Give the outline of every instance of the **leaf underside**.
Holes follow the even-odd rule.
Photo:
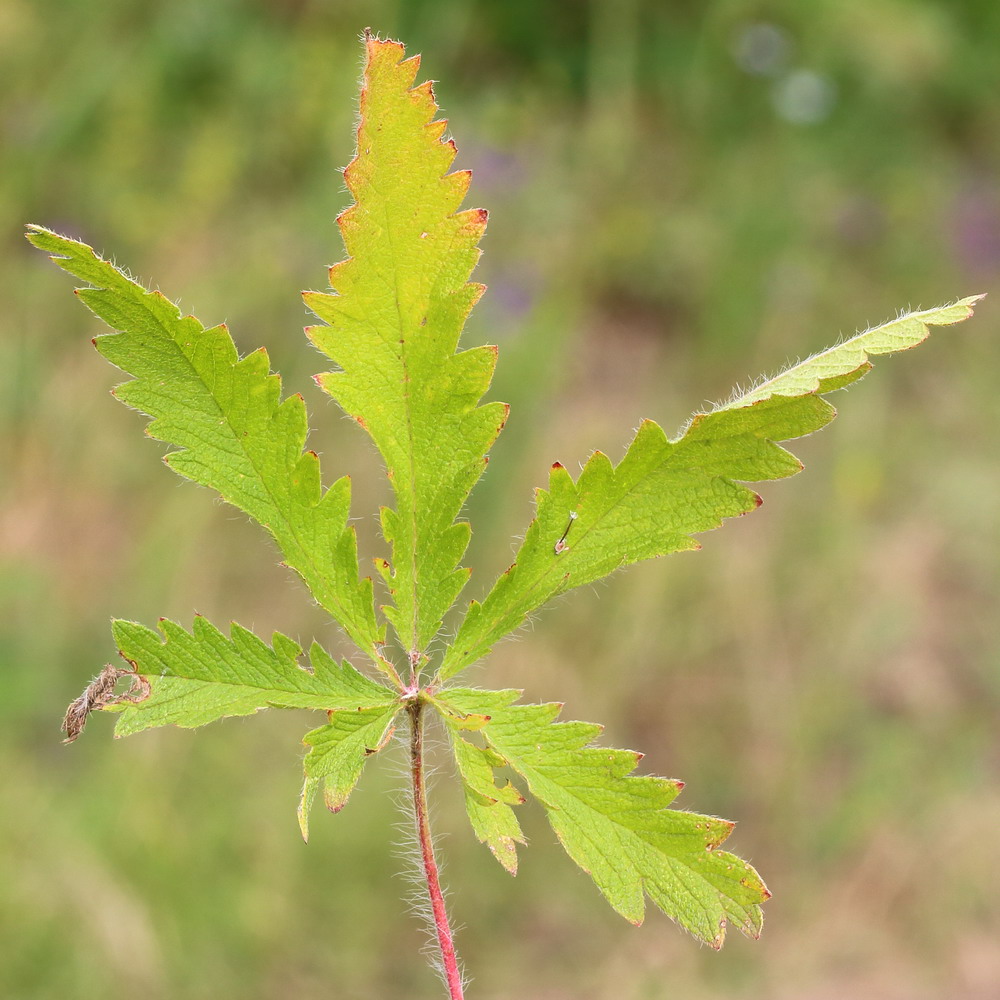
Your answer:
[[[326,325],[307,330],[312,340],[340,369],[317,378],[324,389],[367,430],[384,459],[397,504],[382,511],[382,532],[392,547],[392,562],[377,563],[391,590],[392,605],[384,609],[404,648],[415,656],[427,647],[469,576],[458,564],[469,542],[469,524],[455,521],[468,495],[486,466],[485,455],[507,418],[506,404],[477,405],[492,379],[497,349],[483,346],[455,354],[464,322],[485,286],[467,281],[481,254],[477,245],[487,223],[483,209],[458,210],[468,190],[471,171],[448,172],[456,153],[453,141],[441,141],[448,122],[435,119],[438,111],[430,81],[413,87],[420,57],[405,59],[402,44],[368,39],[356,156],[343,173],[355,202],[337,219],[349,257],[329,270],[333,294],[305,293],[305,302]]]
[[[716,948],[721,947],[728,924],[751,936],[758,937],[762,924],[761,905],[770,895],[756,871],[747,863],[717,848],[733,830],[730,821],[669,808],[684,783],[659,777],[630,775],[642,755],[632,751],[590,746],[603,727],[582,722],[556,722],[560,704],[515,705],[520,692],[453,689],[442,695],[446,705],[463,712],[488,714],[489,720],[481,730],[494,766],[508,766],[524,779],[529,790],[544,806],[551,825],[569,856],[588,873],[613,908],[632,923],[642,923],[645,896],[690,933]],[[479,807],[483,810],[497,810],[498,824],[509,810],[513,798],[502,799],[482,782],[478,788],[484,800],[493,794],[497,801]],[[490,843],[502,864],[505,857]],[[459,735],[455,745],[469,744]],[[479,748],[461,750],[464,756]],[[469,782],[459,756],[463,777]]]
[[[678,436],[671,440],[654,421],[644,421],[617,467],[602,452],[593,452],[576,481],[560,463],[552,466],[548,490],[536,490],[536,511],[513,565],[501,576],[483,602],[472,602],[438,670],[439,680],[450,679],[486,654],[495,642],[519,628],[531,613],[557,595],[610,574],[619,568],[648,558],[701,547],[691,536],[720,526],[726,518],[748,513],[761,504],[759,495],[741,483],[785,478],[802,470],[798,459],[777,443],[811,434],[830,422],[837,412],[822,396],[861,379],[872,367],[868,358],[910,348],[926,339],[930,327],[955,324],[969,317],[979,295],[943,307],[912,313],[857,335],[785,371],[709,411],[695,414]]]
[[[280,633],[274,633],[271,647],[247,629],[233,623],[229,638],[201,616],[195,617],[191,633],[168,619],[158,623],[162,636],[140,624],[121,620],[113,621],[113,633],[121,655],[132,664],[135,672],[149,681],[150,695],[138,704],[122,703],[114,707],[122,712],[115,729],[119,737],[162,725],[197,727],[227,717],[253,714],[265,707],[303,708],[326,710],[386,707],[397,702],[397,693],[361,675],[347,660],[338,664],[315,642],[309,651],[309,669],[301,665],[302,646]]]
[[[112,629],[121,655],[131,664],[134,674],[145,681],[147,694],[142,700],[120,699],[107,708],[122,713],[115,728],[117,737],[160,726],[198,727],[226,717],[249,715],[268,707],[327,710],[329,723],[306,734],[303,741],[309,750],[304,760],[305,781],[298,813],[302,836],[307,839],[309,809],[316,790],[323,785],[325,805],[333,812],[341,810],[358,780],[367,758],[387,744],[394,718],[402,708],[398,693],[361,675],[348,661],[337,663],[315,642],[308,652],[308,667],[302,662],[303,650],[294,640],[276,631],[269,646],[249,631],[233,622],[229,638],[201,616],[196,616],[190,633],[173,621],[160,620],[160,635],[138,623],[115,620]]]
[[[469,186],[469,171],[449,172],[455,153],[429,83],[413,86],[419,63],[399,43],[368,37],[356,155],[344,173],[354,203],[338,219],[348,258],[329,269],[332,293],[304,292],[305,302],[324,323],[306,332],[337,368],[316,380],[368,433],[384,459],[395,501],[380,517],[392,560],[375,560],[392,598],[385,610],[414,673],[408,686],[385,654],[385,629],[376,616],[371,580],[360,578],[347,477],[323,489],[318,457],[306,449],[307,415],[300,395],[284,398],[263,348],[241,359],[225,325],[206,328],[155,291],[147,291],[84,244],[32,225],[27,238],[89,287],[77,291],[81,300],[116,332],[95,339],[99,352],[133,378],[114,390],[118,399],[150,416],[148,435],[172,445],[165,462],[180,475],[212,488],[267,529],[315,598],[395,687],[371,680],[314,643],[308,651],[278,632],[269,644],[235,623],[227,636],[198,615],[190,631],[163,619],[157,632],[128,620],[113,622],[114,639],[131,670],[106,667],[66,712],[67,736],[74,740],[95,708],[119,712],[116,736],[165,725],[193,727],[271,707],[324,710],[327,723],[307,733],[299,824],[307,837],[310,805],[320,788],[329,810],[343,808],[368,758],[388,743],[400,711],[416,696],[438,712],[446,724],[474,833],[513,874],[524,838],[515,811],[525,798],[506,773],[540,801],[565,850],[591,877],[616,911],[639,924],[647,898],[699,939],[719,948],[730,923],[751,936],[759,935],[767,889],[751,865],[718,848],[733,830],[730,822],[670,808],[682,782],[632,773],[641,754],[592,746],[600,726],[556,721],[560,705],[517,705],[518,692],[451,689],[446,684],[553,597],[644,559],[699,547],[693,536],[758,507],[761,498],[744,484],[793,476],[802,464],[778,443],[813,433],[836,416],[824,396],[864,377],[873,357],[909,348],[925,340],[930,328],[964,321],[979,297],[904,316],[855,336],[694,417],[672,440],[652,421],[644,421],[617,467],[596,451],[575,479],[557,462],[512,566],[465,615],[431,682],[421,672],[427,649],[470,574],[460,566],[471,532],[459,515],[508,413],[504,403],[479,404],[492,379],[497,350],[485,346],[457,352],[463,325],[484,287],[470,281],[487,218],[483,209],[459,210]],[[123,677],[132,687],[115,694]]]
[[[456,715],[454,711],[449,711],[449,704],[437,701],[436,705],[448,729],[459,775],[462,781],[467,813],[477,839],[488,846],[499,862],[513,875],[517,872],[517,843],[526,843],[517,818],[511,806],[523,804],[525,798],[508,779],[501,787],[496,784],[495,769],[507,766],[507,761],[488,746],[479,746],[465,738],[464,732],[481,731],[491,720],[485,715]],[[473,726],[468,725],[469,717],[477,720]]]
[[[263,347],[241,359],[224,324],[207,329],[193,317],[185,315],[158,291],[148,292],[84,244],[33,225],[27,235],[31,243],[50,254],[60,267],[94,287],[78,290],[79,299],[117,333],[99,336],[94,342],[99,352],[134,379],[115,388],[116,399],[152,417],[146,433],[177,448],[164,458],[176,473],[210,488],[263,525],[277,541],[286,563],[298,572],[317,601],[341,624],[358,646],[380,663],[384,628],[376,623],[371,580],[358,578],[355,530],[348,525],[350,482],[345,476],[325,490],[321,488],[319,462],[315,452],[303,451],[308,428],[304,400],[296,394],[281,400],[280,377],[269,372],[269,358]]]
[[[332,812],[339,812],[346,803],[359,778],[367,758],[382,749],[393,735],[395,718],[403,707],[397,700],[390,704],[367,708],[360,707],[330,712],[328,724],[308,732],[302,741],[309,749],[304,761],[305,778],[298,813],[299,823],[303,838],[308,840],[310,807],[316,791],[323,785],[325,806]]]

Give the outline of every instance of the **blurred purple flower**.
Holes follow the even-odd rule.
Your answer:
[[[973,274],[993,274],[1000,266],[1000,194],[994,186],[978,180],[967,185],[957,196],[950,217],[952,221],[951,236],[955,257],[963,269]]]

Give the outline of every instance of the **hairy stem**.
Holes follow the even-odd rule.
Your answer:
[[[432,910],[436,935],[450,1000],[464,1000],[462,981],[439,878],[439,874],[434,852],[428,813],[423,755],[423,703],[416,701],[409,706],[411,725],[411,770],[414,812],[423,869]]]

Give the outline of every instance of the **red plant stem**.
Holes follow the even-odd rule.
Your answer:
[[[432,909],[436,935],[451,1000],[464,1000],[463,987],[453,940],[440,883],[438,869],[435,858],[428,814],[425,775],[423,760],[423,733],[422,704],[416,700],[409,707],[411,722],[411,769],[414,811],[424,873]]]

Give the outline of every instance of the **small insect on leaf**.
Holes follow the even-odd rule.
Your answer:
[[[568,547],[566,539],[572,526],[578,515],[576,511],[569,511],[569,520],[562,535],[555,544],[554,551],[557,555],[565,551]]]

